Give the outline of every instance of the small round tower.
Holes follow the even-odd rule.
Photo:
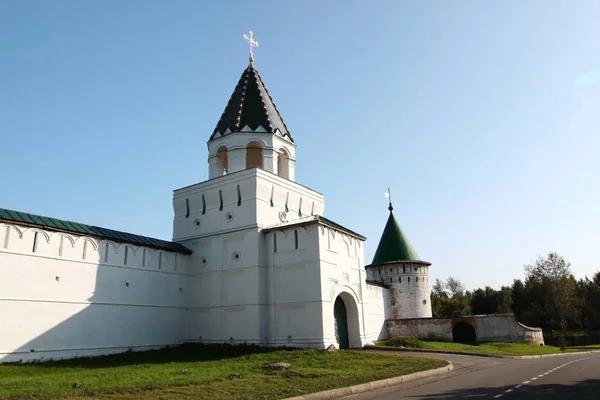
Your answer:
[[[390,312],[390,319],[421,318],[428,318],[432,317],[429,283],[429,267],[431,263],[421,260],[397,222],[393,213],[393,207],[390,200],[389,208],[390,213],[372,263],[366,267],[369,279],[389,286]]]

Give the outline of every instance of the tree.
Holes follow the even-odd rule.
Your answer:
[[[502,286],[500,290],[496,294],[496,313],[508,313],[512,312],[512,304],[513,292],[511,287],[507,286]]]
[[[484,290],[480,288],[475,290],[472,295],[470,303],[472,313],[477,315],[484,314],[495,314],[497,309],[497,291],[487,285]]]
[[[525,270],[527,277],[526,286],[537,286],[540,296],[536,300],[541,300],[541,304],[538,302],[539,310],[546,314],[553,326],[559,326],[562,331],[567,329],[569,321],[573,319],[573,313],[575,304],[574,299],[576,287],[576,282],[570,271],[570,264],[562,257],[554,252],[550,252],[545,258],[540,255],[534,264],[525,265]]]
[[[436,280],[432,288],[432,292],[431,296],[432,302],[432,312],[434,317],[451,317],[467,315],[471,313],[469,302],[469,297],[465,291],[465,287],[459,280],[449,276],[446,281]]]

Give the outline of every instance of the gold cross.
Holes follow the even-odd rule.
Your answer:
[[[249,43],[250,49],[250,57],[249,59],[251,63],[254,61],[253,56],[253,47],[258,47],[259,43],[254,39],[253,32],[249,30],[249,35],[245,34],[244,33],[243,38]]]

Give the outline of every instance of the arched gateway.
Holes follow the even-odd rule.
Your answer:
[[[360,326],[358,308],[357,302],[350,293],[343,291],[336,297],[333,305],[334,327],[335,338],[338,346],[341,349],[353,348],[362,346],[360,335]]]
[[[458,322],[452,329],[453,342],[456,342],[466,344],[477,344],[476,333],[475,328],[471,324],[464,322]]]
[[[349,348],[349,340],[348,329],[347,312],[346,307],[342,298],[338,296],[334,304],[334,321],[335,337],[340,349],[344,349]]]

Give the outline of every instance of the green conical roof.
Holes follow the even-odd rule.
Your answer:
[[[407,237],[398,224],[392,212],[393,208],[390,203],[390,213],[385,227],[374,257],[372,264],[381,264],[395,262],[411,262],[415,261],[422,262],[414,249],[410,243]]]

